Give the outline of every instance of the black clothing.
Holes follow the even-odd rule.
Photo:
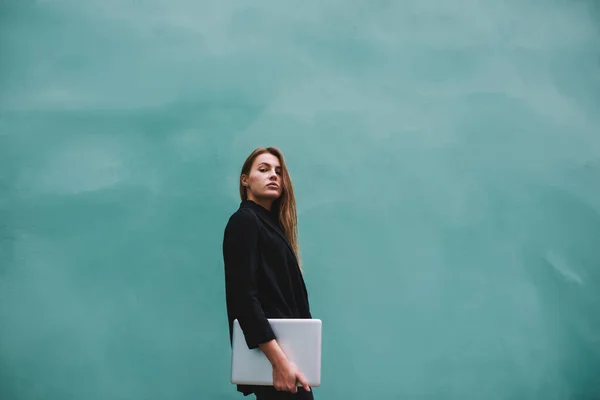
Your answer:
[[[275,206],[272,212],[249,199],[241,202],[238,210],[230,217],[224,232],[223,249],[225,276],[225,289],[230,338],[232,340],[232,327],[234,319],[238,319],[248,347],[253,349],[264,343],[276,338],[267,318],[312,318],[309,307],[307,290],[295,254],[278,221]],[[256,386],[238,385],[237,389],[246,395],[255,392]]]
[[[276,391],[274,387],[270,386],[264,386],[256,389],[256,399],[259,400],[314,400],[313,393],[312,391],[308,392],[302,388],[298,386],[298,392],[294,393],[281,391]]]

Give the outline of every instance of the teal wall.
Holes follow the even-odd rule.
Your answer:
[[[315,390],[319,400],[356,399],[598,399],[600,390],[600,7],[596,1],[457,0],[258,2],[240,1],[11,0],[0,2],[0,400],[84,400],[241,399],[229,382],[229,346],[225,313],[221,242],[226,219],[239,205],[236,182],[243,158],[256,146],[276,145],[286,154],[297,191],[304,268],[314,315],[324,320],[323,385]]]

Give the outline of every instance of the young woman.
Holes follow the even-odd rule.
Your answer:
[[[282,153],[275,147],[255,149],[248,157],[242,167],[239,185],[241,200],[239,208],[229,219],[224,232],[223,249],[227,311],[231,340],[233,320],[238,319],[248,347],[261,349],[272,364],[274,386],[237,385],[237,390],[246,395],[255,393],[258,400],[277,399],[313,399],[313,395],[302,373],[283,353],[271,328],[267,318],[311,318],[307,291],[300,267],[295,197],[291,180]]]

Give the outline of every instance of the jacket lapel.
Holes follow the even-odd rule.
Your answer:
[[[294,257],[294,258],[298,264],[298,261],[295,253],[286,236],[280,227],[270,218],[264,214],[269,211],[262,209],[256,209],[255,212],[258,217],[273,230],[280,236]],[[250,204],[251,208],[256,208],[261,206],[252,202],[246,204]]]

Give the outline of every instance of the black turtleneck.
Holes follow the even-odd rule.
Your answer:
[[[294,252],[279,223],[276,203],[271,211],[250,200],[244,200],[237,211],[230,217],[224,232],[223,247],[226,299],[230,338],[231,341],[233,321],[238,319],[248,347],[252,349],[261,344],[276,338],[267,319],[272,318],[311,318],[307,290]],[[238,385],[238,390],[246,394],[253,392],[252,386]]]

